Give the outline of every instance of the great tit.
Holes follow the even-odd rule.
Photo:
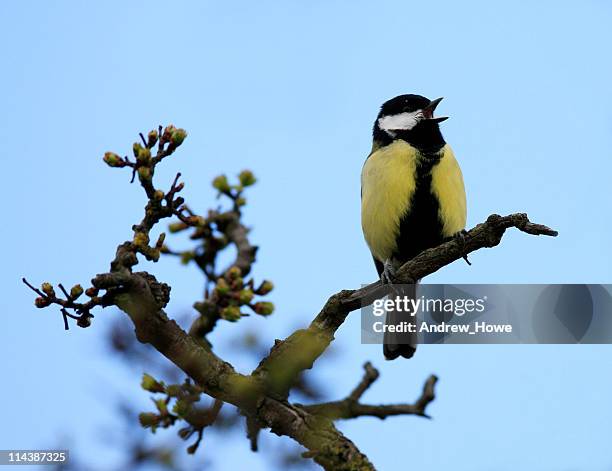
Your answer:
[[[466,197],[462,173],[453,152],[442,136],[439,124],[448,117],[434,117],[434,112],[442,98],[431,100],[419,95],[408,94],[398,96],[384,103],[374,123],[372,149],[363,166],[361,177],[361,217],[363,234],[374,260],[377,271],[383,282],[392,283],[397,268],[424,250],[435,246],[463,231],[466,223]],[[386,314],[384,341],[384,356],[391,360],[400,357],[411,358],[416,350],[416,334],[408,332],[395,332],[395,327],[405,322],[414,323],[414,319],[409,313],[391,309]],[[404,286],[401,294],[416,298],[416,281],[414,285]]]

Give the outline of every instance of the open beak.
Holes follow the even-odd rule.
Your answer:
[[[439,123],[449,118],[447,117],[434,117],[434,112],[438,104],[442,101],[443,97],[441,97],[431,101],[429,105],[428,105],[422,110],[423,112],[424,118],[430,122]]]

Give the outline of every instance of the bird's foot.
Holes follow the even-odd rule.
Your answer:
[[[468,265],[472,265],[468,258],[468,255],[465,250],[466,243],[466,239],[467,231],[464,229],[454,234],[453,239],[460,245],[462,254],[462,258],[465,260]]]
[[[393,284],[395,281],[395,276],[396,270],[395,266],[391,260],[387,259],[384,263],[383,267],[383,271],[380,276],[382,284]]]

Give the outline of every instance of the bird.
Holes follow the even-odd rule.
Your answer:
[[[443,98],[431,100],[421,95],[405,94],[386,101],[381,107],[373,126],[373,144],[363,166],[361,176],[361,222],[363,234],[382,282],[393,284],[396,269],[426,249],[434,247],[447,240],[464,234],[467,214],[466,195],[462,172],[451,148],[444,139],[439,126],[448,117],[435,117],[434,112]],[[385,359],[412,358],[416,349],[416,333],[394,331],[393,327],[407,321],[414,324],[414,319],[408,312],[387,308],[383,343]],[[416,299],[417,279],[414,284],[403,286],[396,293]]]

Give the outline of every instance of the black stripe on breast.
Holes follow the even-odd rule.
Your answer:
[[[416,176],[416,189],[412,196],[408,211],[401,219],[399,233],[397,239],[397,248],[394,257],[401,262],[405,262],[424,250],[439,245],[442,241],[442,224],[439,217],[439,203],[437,198],[433,195],[431,185],[432,177],[431,173],[434,166],[440,162],[441,154],[437,154],[433,156],[423,156],[417,161]]]

